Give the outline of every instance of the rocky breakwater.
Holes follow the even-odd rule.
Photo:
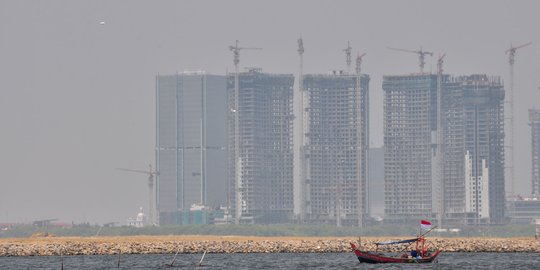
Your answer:
[[[120,253],[125,254],[148,254],[201,253],[205,251],[209,253],[311,253],[334,252],[350,252],[350,242],[358,244],[358,238],[345,238],[287,237],[267,237],[213,236],[159,236],[153,237],[146,236],[142,237],[110,237],[88,238],[60,237],[41,239],[0,239],[0,256],[38,256],[67,255],[111,255]],[[429,249],[442,249],[446,252],[540,252],[540,242],[532,238],[430,238],[427,242]],[[389,238],[361,238],[361,248],[368,251],[375,251],[375,242],[393,240]],[[403,247],[393,246],[389,251],[400,251]]]

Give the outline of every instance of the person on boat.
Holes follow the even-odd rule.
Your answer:
[[[415,259],[422,259],[422,256],[419,254],[418,253],[416,250],[412,250],[414,251],[411,251],[411,257]]]

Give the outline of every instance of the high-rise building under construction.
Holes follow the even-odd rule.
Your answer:
[[[504,157],[504,88],[499,77],[491,77],[481,74],[465,76],[450,77],[445,81],[442,94],[443,132],[444,165],[443,169],[444,181],[444,202],[445,216],[448,222],[462,224],[499,224],[504,222],[505,214]]]
[[[531,141],[532,161],[532,195],[540,196],[540,109],[529,109],[529,124],[531,128],[531,135],[532,143]]]
[[[156,153],[157,179],[157,208],[159,215],[160,224],[177,224],[182,222],[180,212],[189,210],[193,204],[217,207],[227,203],[227,148],[227,110],[226,77],[218,75],[210,75],[203,72],[186,72],[172,75],[164,75],[156,77]]]
[[[384,94],[385,185],[385,208],[386,218],[391,222],[407,220],[414,222],[421,218],[435,218],[439,213],[445,222],[461,224],[498,223],[503,221],[505,209],[504,182],[504,133],[503,110],[504,90],[499,78],[482,75],[451,77],[447,75],[439,76],[431,74],[413,74],[400,76],[384,76],[383,86]],[[441,79],[441,143],[437,146],[437,79]],[[435,147],[441,147],[442,158],[440,171],[441,175],[437,176],[437,165],[433,154]],[[437,183],[438,176],[442,178],[440,183]]]
[[[304,193],[305,207],[304,220],[308,223],[314,223],[351,226],[362,226],[368,209],[366,196],[368,136],[368,97],[369,75],[354,75],[341,72],[336,72],[326,75],[303,75],[304,109],[304,128],[303,167],[305,180]]]
[[[229,74],[227,88],[228,93],[229,161],[229,205],[237,223],[284,223],[289,221],[293,214],[293,92],[294,78],[292,74],[274,74],[262,73],[261,69],[252,68],[247,72],[236,74]]]
[[[385,219],[390,222],[403,222],[412,221],[416,222],[421,218],[431,218],[434,207],[432,195],[435,191],[432,181],[432,134],[436,129],[437,75],[421,73],[409,75],[383,76],[384,105],[385,191]]]

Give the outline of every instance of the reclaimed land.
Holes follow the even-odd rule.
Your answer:
[[[164,236],[76,237],[5,238],[0,240],[0,256],[43,256],[66,255],[98,255],[127,254],[154,254],[201,253],[205,252],[212,253],[313,253],[350,252],[350,242],[358,244],[358,237],[284,237],[228,236],[188,235]],[[426,239],[430,250],[437,249],[442,249],[446,252],[540,252],[540,241],[530,237],[512,238],[435,238]],[[408,237],[362,237],[361,242],[362,249],[369,251],[375,251],[375,242],[399,239],[404,239]],[[397,252],[401,250],[403,247],[394,247],[393,251]]]

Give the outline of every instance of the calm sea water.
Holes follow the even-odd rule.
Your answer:
[[[333,269],[513,269],[540,269],[540,253],[442,253],[439,257],[438,263],[428,264],[389,264],[381,265],[361,264],[352,253],[303,253],[297,254],[287,253],[285,254],[206,254],[202,266],[197,266],[203,254],[179,254],[173,266],[169,266],[175,256],[170,254],[138,255],[121,255],[120,260],[120,268],[118,268],[118,256],[95,255],[91,256],[37,257],[0,257],[0,269],[61,269],[63,260],[63,269],[201,269]]]

